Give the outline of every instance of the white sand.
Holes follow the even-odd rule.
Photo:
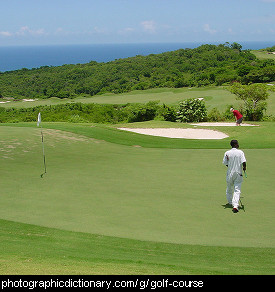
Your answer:
[[[191,125],[200,126],[236,126],[236,123],[234,122],[202,122],[200,123],[191,123]],[[241,123],[241,126],[259,126],[257,125],[249,124]]]
[[[24,99],[21,101],[26,102],[31,102],[36,100],[33,99]]]
[[[228,137],[228,135],[218,131],[203,129],[195,129],[189,128],[185,129],[181,128],[117,128],[121,130],[129,131],[141,134],[156,136],[166,137],[171,138],[197,139],[223,139]]]

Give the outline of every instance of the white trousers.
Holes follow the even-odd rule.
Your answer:
[[[233,207],[238,209],[241,191],[241,186],[243,179],[242,175],[241,175],[237,173],[230,173],[232,174],[227,174],[226,180],[227,184],[226,195],[228,203],[232,205]]]

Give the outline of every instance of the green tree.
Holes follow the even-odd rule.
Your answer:
[[[253,121],[260,120],[262,119],[264,111],[266,110],[266,103],[264,102],[269,96],[268,89],[267,85],[263,84],[257,84],[243,85],[239,83],[235,82],[230,88],[230,92],[236,95],[238,99],[243,100],[244,104],[244,109],[246,118]]]
[[[236,50],[241,51],[242,50],[242,46],[239,44],[235,42],[234,41],[231,45],[231,48]]]

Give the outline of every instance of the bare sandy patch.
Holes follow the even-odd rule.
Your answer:
[[[185,129],[181,128],[118,128],[118,129],[137,133],[142,134],[156,136],[171,138],[195,139],[223,139],[229,137],[226,134],[219,131],[204,129],[197,129],[189,128]]]
[[[67,140],[71,142],[84,142],[88,143],[91,142],[96,143],[100,143],[103,141],[101,140],[100,140],[81,135],[73,133],[60,130],[52,129],[43,129],[43,133],[45,137],[45,140],[48,141],[49,145],[54,146],[56,141],[57,143],[63,140]],[[41,135],[40,131],[39,134],[37,131],[36,135],[39,136]]]
[[[43,131],[44,135],[48,135],[53,137],[56,138],[64,139],[72,141],[82,141],[86,142],[92,139],[90,139],[84,136],[79,135],[72,133],[59,130],[51,129],[44,129]]]

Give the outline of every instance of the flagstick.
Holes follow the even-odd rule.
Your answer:
[[[46,174],[46,161],[44,147],[44,140],[42,127],[41,120],[41,115],[39,111],[37,125],[38,127],[41,123],[41,134],[42,144],[43,154],[44,168],[44,172],[45,173],[41,174],[41,178],[43,178],[43,175]]]
[[[46,174],[46,161],[45,157],[44,144],[44,139],[43,135],[42,126],[41,127],[41,132],[42,144],[43,154],[44,168],[44,172],[45,173],[41,174],[41,178],[43,178],[43,175]]]

